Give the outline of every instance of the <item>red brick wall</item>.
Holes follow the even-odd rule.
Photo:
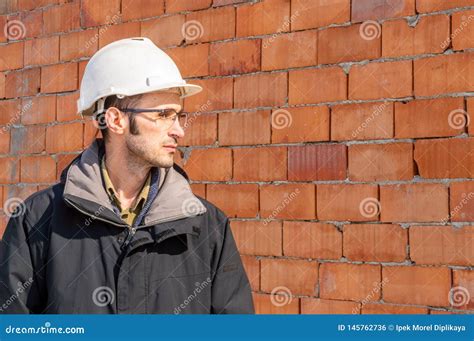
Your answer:
[[[185,1],[171,0],[7,0],[0,2],[0,176],[2,203],[11,198],[23,198],[54,183],[63,167],[94,138],[95,128],[74,115],[82,71],[91,55],[107,43],[122,38],[145,35],[170,54],[181,69],[183,76],[204,87],[203,93],[185,100],[185,110],[195,114],[182,142],[187,152],[177,159],[192,178],[195,192],[220,206],[232,219],[232,228],[253,288],[258,313],[452,313],[474,311],[474,136],[470,115],[474,114],[474,0],[266,0],[262,1],[204,0]]]

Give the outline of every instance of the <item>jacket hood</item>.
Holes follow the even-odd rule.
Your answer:
[[[103,139],[96,139],[92,144],[69,164],[61,174],[61,181],[64,185],[63,199],[80,211],[94,218],[100,219],[119,226],[127,226],[114,211],[114,207],[109,198],[104,187],[100,167],[100,160],[105,151]],[[155,194],[148,197],[145,206],[147,210],[145,215],[137,227],[142,227],[203,214],[207,211],[204,205],[192,192],[187,175],[178,165],[174,164],[171,168],[155,168],[151,171],[158,176],[152,176],[152,187],[156,188]]]

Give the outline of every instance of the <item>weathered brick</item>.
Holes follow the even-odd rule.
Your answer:
[[[24,42],[19,42],[17,43],[11,43],[4,45],[0,46],[0,71],[9,70],[19,69],[23,67],[24,55]]]
[[[48,123],[53,122],[56,118],[56,96],[45,96],[33,97],[29,99],[23,99],[22,104],[23,111],[21,117],[21,122],[26,125],[33,124],[44,123]]]
[[[448,1],[440,0],[423,0],[421,1],[416,1],[416,8],[417,12],[424,13],[430,12],[441,11],[453,8],[460,7],[474,6],[474,0],[452,0]]]
[[[217,114],[203,114],[205,115],[199,114],[189,114],[188,120],[186,126],[187,127],[183,127],[185,133],[184,137],[180,140],[179,144],[183,146],[196,145],[210,145],[215,143],[217,139]]]
[[[61,110],[57,110],[57,121],[69,121],[79,119],[80,116],[77,115],[77,101],[79,97],[79,92],[75,92],[77,93],[72,93],[64,95],[57,95],[56,107]]]
[[[246,273],[250,283],[251,289],[254,291],[259,291],[260,289],[260,261],[255,257],[247,255],[241,255],[242,262]]]
[[[319,220],[331,220],[342,221],[346,220],[355,221],[369,221],[378,220],[379,209],[377,203],[378,194],[377,193],[377,185],[359,184],[322,184],[317,186],[317,215]]]
[[[278,31],[283,32],[289,31],[290,4],[290,0],[265,0],[260,2],[248,4],[237,7],[236,21],[237,25],[236,33],[238,37],[242,37],[267,34],[271,34]]]
[[[287,180],[287,147],[263,147],[255,148],[251,148],[237,148],[233,150],[234,155],[233,160],[233,179],[237,181],[264,181]],[[252,164],[252,168],[248,166]]]
[[[457,270],[453,270],[453,288],[458,288],[451,291],[451,297],[454,304],[451,304],[457,309],[467,309],[474,310],[474,299],[473,295],[466,295],[466,292],[470,293],[474,292],[474,271],[470,270],[460,270],[455,269]],[[460,305],[464,302],[464,305]]]
[[[343,234],[344,246],[343,244],[344,255],[348,260],[355,261],[390,262],[403,262],[407,256],[406,251],[408,243],[408,235],[407,230],[398,225],[392,224],[346,224],[343,228]]]
[[[370,19],[375,20],[398,17],[410,16],[415,14],[415,0],[352,0],[352,9],[351,14],[353,23]]]
[[[219,144],[223,146],[226,145],[250,145],[270,143],[270,111],[257,111],[255,112],[229,112],[219,114],[218,127]],[[245,135],[241,133],[245,131]]]
[[[267,73],[265,74],[248,75],[235,78],[234,89],[234,108],[246,108],[270,106],[281,106],[285,104],[287,93],[287,73]]]
[[[316,28],[330,25],[331,24],[341,24],[350,21],[350,0],[333,0],[329,2],[325,0],[314,0],[310,1],[302,0],[291,0],[291,30],[299,30],[311,28]]]
[[[229,76],[224,78],[196,79],[192,80],[192,84],[200,85],[203,89],[199,94],[184,98],[184,110],[187,112],[204,112],[225,109],[231,109],[233,106],[233,79]]]
[[[164,0],[122,0],[121,6],[122,18],[125,21],[140,19],[158,16],[164,13]]]
[[[59,64],[43,67],[41,69],[41,92],[46,93],[51,93],[76,90],[78,87],[78,63],[68,63],[66,64]]]
[[[152,40],[155,44],[161,48],[169,46],[176,46],[181,44],[181,42],[185,40],[185,36],[183,36],[182,30],[185,24],[185,15],[174,15],[171,16],[145,21],[141,23],[141,35],[147,37]]]
[[[11,130],[11,154],[21,154],[40,153],[45,150],[46,136],[46,126],[34,125],[36,126],[30,126],[15,128]]]
[[[40,90],[40,68],[31,68],[29,69],[25,69],[18,71],[14,71],[7,74],[5,86],[6,90],[6,97],[9,98],[31,96],[36,95]]]
[[[419,183],[415,184],[407,184],[385,185],[380,186],[381,221],[386,222],[425,222],[440,221],[444,219],[448,216],[448,190],[446,186],[442,184],[424,183]]]
[[[192,11],[196,10],[210,7],[212,3],[212,0],[195,0],[191,1],[173,0],[167,0],[166,3],[166,13],[171,13],[183,11]]]
[[[97,29],[91,29],[82,31],[70,33],[65,35],[61,35],[60,44],[60,61],[67,61],[77,59],[84,57],[89,57],[93,55],[98,49],[98,37],[99,37]]]
[[[358,313],[360,310],[359,303],[357,302],[336,300],[329,300],[303,297],[301,300],[301,314],[351,314]]]
[[[32,156],[30,157],[25,157],[21,158],[20,163],[20,167],[21,171],[20,180],[21,182],[32,183],[41,183],[54,182],[56,177],[56,163],[54,159],[50,156]]]
[[[266,294],[252,293],[255,309],[256,314],[299,314],[299,298],[288,297],[286,293],[282,294],[278,294],[270,295]]]
[[[49,126],[47,127],[46,136],[46,151],[50,153],[54,153],[80,150],[83,146],[83,130],[81,121],[74,123],[64,124]]]
[[[185,164],[184,168],[191,180],[198,181],[226,181],[231,179],[232,175],[232,152],[230,149],[218,148],[214,148],[210,149],[194,149]]]
[[[231,226],[233,235],[240,253],[250,255],[275,256],[282,256],[282,229],[281,222],[274,221],[267,224],[265,224],[261,221],[238,221],[236,220],[231,222]]]
[[[121,0],[103,0],[99,2],[92,0],[81,0],[82,27],[97,26],[110,23],[112,19],[115,15],[120,15],[120,10]]]
[[[308,181],[331,180],[342,180],[346,178],[347,158],[347,153],[346,146],[341,144],[325,145],[292,146],[288,148],[288,179],[291,181]]]
[[[251,40],[242,40],[219,43],[214,43],[210,45],[209,58],[209,67],[210,75],[225,75],[245,73],[255,72],[260,70],[260,61],[261,39],[253,39]]]
[[[474,47],[474,31],[472,23],[474,20],[474,10],[465,11],[457,12],[452,14],[452,24],[451,28],[452,36],[452,45],[454,50],[462,50]]]
[[[285,256],[316,259],[340,259],[342,256],[342,234],[335,226],[331,224],[311,222],[291,221],[285,221],[283,225],[283,252]]]
[[[197,44],[184,47],[172,48],[165,51],[174,61],[178,67],[182,76],[186,78],[191,77],[205,76],[209,75],[209,66],[208,62],[209,50],[209,44]]]
[[[53,36],[51,37],[43,38],[39,38],[31,40],[26,40],[24,44],[24,66],[36,65],[51,64],[59,62],[59,36]]]
[[[186,15],[185,29],[184,29],[186,41],[192,43],[205,42],[235,38],[235,24],[236,16],[234,7],[230,6],[231,7],[213,8],[207,10],[192,12]]]
[[[2,157],[0,160],[0,182],[3,184],[17,184],[20,178],[19,161],[16,157]]]
[[[256,218],[258,211],[258,184],[237,184],[233,185],[221,184],[207,184],[206,198],[220,208],[228,217],[251,218]],[[228,199],[232,197],[232,201]]]
[[[460,182],[452,182],[450,185],[450,217],[451,221],[473,221],[474,219],[474,199],[474,181],[462,181]]]
[[[75,1],[55,6],[49,7],[44,9],[43,16],[44,30],[44,34],[49,35],[53,33],[60,32],[65,32],[77,29],[79,29],[81,25],[80,20],[80,1]]]
[[[385,284],[383,288],[383,298],[384,302],[438,306],[448,306],[448,295],[451,285],[451,276],[450,269],[446,267],[441,267],[437,268],[433,267],[401,266],[392,266],[390,267],[383,267],[382,272],[382,280]]]

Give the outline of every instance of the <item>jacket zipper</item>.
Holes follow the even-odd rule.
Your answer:
[[[137,227],[130,227],[132,228],[128,229],[127,235],[122,245],[121,246],[121,250],[123,251],[127,249],[134,236],[136,232]]]

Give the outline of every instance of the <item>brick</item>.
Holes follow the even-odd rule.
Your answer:
[[[445,98],[429,100],[418,100],[407,102],[395,102],[395,138],[401,138],[444,137],[458,135],[463,132],[465,126],[466,118],[464,115],[464,101],[462,97],[456,98]]]
[[[474,138],[463,138],[461,139],[446,139],[418,140],[415,142],[414,159],[417,164],[420,176],[424,178],[472,178],[474,173],[473,169],[474,163]]]
[[[220,43],[214,43],[210,45],[209,65],[210,75],[225,75],[245,73],[255,72],[260,70],[260,58],[261,40],[257,39],[251,40],[242,40]]]
[[[99,28],[98,39],[99,45],[99,49],[115,41],[127,38],[137,37],[141,36],[140,31],[140,22],[127,22],[129,23],[117,24],[113,25],[108,27],[108,28],[103,30]]]
[[[410,258],[417,264],[429,264],[442,265],[446,264],[453,265],[463,265],[468,266],[474,262],[474,226],[463,226],[459,228],[454,228],[450,226],[413,226],[409,228],[410,240]]]
[[[56,117],[56,96],[45,96],[35,97],[28,99],[23,99],[22,103],[22,107],[24,108],[23,112],[21,116],[21,123],[27,125],[32,124],[45,123],[49,123],[55,121]]]
[[[287,73],[267,73],[265,74],[261,74],[242,76],[235,78],[234,89],[234,108],[240,108],[262,107],[271,106],[281,106],[285,104],[287,93]]]
[[[169,46],[176,46],[181,44],[185,40],[185,36],[183,34],[183,28],[185,24],[185,15],[176,15],[172,16],[166,17],[145,21],[141,23],[141,36],[145,36],[152,40],[155,44],[161,48]]]
[[[78,155],[79,154],[57,154],[56,157],[57,161],[56,168],[57,172],[56,173],[56,178],[59,179],[62,172]]]
[[[283,252],[285,256],[316,259],[340,259],[342,256],[342,234],[335,226],[331,224],[311,222],[291,221],[285,221],[283,225]]]
[[[266,294],[252,293],[255,309],[256,314],[299,314],[299,299],[282,294],[268,295]]]
[[[164,0],[122,0],[121,8],[122,16],[122,20],[125,21],[141,19],[158,16],[164,14]]]
[[[291,0],[291,18],[294,18],[291,22],[291,30],[298,30],[328,26],[331,24],[341,24],[350,21],[350,0],[335,0],[328,2],[325,0],[314,0],[309,2],[304,0]]]
[[[166,3],[166,13],[171,13],[185,11],[192,11],[210,7],[212,3],[212,0],[195,0],[191,1],[171,0],[167,0]]]
[[[377,193],[377,185],[355,184],[322,184],[317,186],[317,215],[319,220],[331,220],[342,221],[346,220],[355,221],[369,221],[378,220],[378,215],[379,211],[377,203],[378,194]]]
[[[281,219],[316,219],[315,204],[315,186],[311,184],[298,183],[300,184],[264,185],[260,186],[260,215],[264,220]]]
[[[5,97],[5,88],[6,78],[5,73],[0,72],[0,99],[6,98]]]
[[[86,120],[86,122],[83,122],[83,149],[86,149],[95,139],[96,138],[102,138],[101,131],[101,130],[96,128],[96,127],[92,122],[91,120]]]
[[[465,11],[457,12],[452,14],[452,24],[451,28],[452,36],[452,45],[454,50],[462,50],[474,47],[474,30],[471,24],[474,20],[474,10]]]
[[[44,34],[48,35],[58,32],[66,32],[80,28],[80,1],[73,2],[67,3],[57,6],[49,7],[43,11]]]
[[[273,143],[312,142],[329,140],[329,125],[330,119],[329,108],[325,106],[312,107],[306,106],[302,107],[283,108],[272,111],[272,121],[271,125],[272,131],[271,138]]]
[[[362,310],[361,314],[424,314],[428,314],[428,309],[419,307],[388,304],[371,303],[362,306]]]
[[[71,151],[76,151],[81,149],[83,145],[83,131],[81,122],[74,123],[64,124],[49,126],[47,127],[46,136],[46,151],[50,153],[66,152]]]
[[[82,27],[98,26],[109,23],[111,19],[114,15],[120,15],[120,10],[121,0],[104,0],[99,2],[92,0],[81,0]]]
[[[320,267],[320,289],[320,297],[326,299],[352,300],[377,301],[380,297],[380,265],[337,263],[323,263]]]
[[[219,114],[218,127],[219,145],[250,145],[270,143],[270,112],[266,110],[265,111],[241,112],[229,112]],[[245,135],[241,133],[245,131]]]
[[[331,108],[331,140],[337,141],[350,140],[361,140],[384,139],[392,138],[394,133],[393,122],[394,111],[393,108],[393,103],[387,102],[381,103],[359,103],[343,105],[336,105]]]
[[[457,116],[453,115],[452,118],[453,118],[453,122],[459,122],[454,119],[457,118],[461,118],[460,122],[462,126],[466,124],[467,122],[468,132],[470,136],[474,135],[474,123],[472,118],[474,118],[474,98],[471,97],[466,99],[467,105],[467,113],[465,112],[463,113],[467,116],[463,117],[458,114]],[[465,121],[467,120],[468,122]]]
[[[352,22],[358,22],[370,19],[375,20],[398,17],[410,16],[415,14],[415,0],[352,0]]]
[[[345,257],[351,261],[391,262],[404,262],[407,256],[406,251],[408,243],[408,235],[407,230],[398,225],[390,224],[346,224],[343,228],[343,236],[344,244],[343,248]]]
[[[446,218],[448,214],[448,191],[444,184],[424,183],[418,183],[416,184],[408,184],[386,185],[380,186],[381,221],[386,222],[424,222],[439,221]]]
[[[474,203],[472,200],[474,197],[474,182],[470,181],[463,181],[459,182],[452,182],[450,185],[450,217],[451,221],[474,221]]]
[[[79,92],[63,95],[57,95],[56,107],[61,109],[57,111],[57,120],[61,122],[62,121],[69,121],[79,119],[79,117],[77,114],[77,101],[79,98]]]
[[[458,288],[452,290],[451,293],[452,293],[451,298],[454,304],[450,304],[457,309],[467,309],[474,310],[474,298],[472,294],[474,292],[474,271],[470,270],[462,270],[454,269],[453,272],[453,288]],[[466,296],[465,291],[471,294]],[[466,304],[460,306],[464,302]]]
[[[289,105],[312,103],[327,102],[343,100],[347,98],[347,79],[343,70],[338,67],[328,67],[330,68],[289,71]]]
[[[56,163],[54,159],[50,156],[32,156],[30,157],[25,157],[20,160],[20,166],[21,170],[20,181],[28,183],[41,183],[54,182],[56,177]]]
[[[39,38],[25,41],[24,50],[24,62],[25,66],[34,65],[51,64],[59,62],[59,36],[53,36],[46,38]]]
[[[382,277],[385,284],[383,290],[383,296],[384,302],[438,306],[448,306],[448,295],[451,285],[451,276],[450,269],[446,267],[441,267],[437,268],[431,267],[401,266],[395,266],[391,267],[383,267],[382,272]]]
[[[0,125],[5,125],[6,123],[8,129],[14,124],[19,122],[23,109],[21,105],[19,100],[2,100],[0,103]]]
[[[243,37],[268,34],[271,34],[275,32],[285,32],[289,31],[290,0],[265,0],[258,3],[248,4],[237,7],[237,27],[236,31],[237,37]]]
[[[301,300],[301,314],[352,314],[359,313],[360,309],[358,302],[347,301],[333,300],[329,300],[303,297]]]
[[[83,60],[85,61],[81,61],[78,63],[79,83],[80,85],[82,81],[82,80],[85,70],[87,63],[88,65],[88,60]]]
[[[179,144],[183,146],[196,145],[210,145],[215,143],[217,139],[217,114],[202,114],[199,113],[195,114],[189,114],[187,125],[184,129],[185,135],[181,140]]]
[[[0,182],[3,184],[17,184],[20,178],[19,163],[18,159],[13,157],[2,157],[0,160]]]
[[[66,64],[59,64],[43,67],[41,69],[41,92],[46,93],[51,93],[78,90],[78,63],[68,63]]]
[[[192,80],[192,84],[200,85],[203,89],[199,94],[184,98],[184,110],[187,112],[204,112],[225,109],[231,109],[233,105],[233,79],[229,76],[224,78],[194,79]]]
[[[19,69],[23,67],[24,51],[24,45],[23,41],[18,43],[8,43],[10,44],[0,46],[0,71]]]
[[[97,39],[98,35],[98,29],[91,29],[67,34],[61,36],[60,43],[61,47],[60,52],[60,61],[68,61],[85,57],[91,57],[98,49],[98,41]]]
[[[293,146],[288,148],[288,179],[291,181],[309,181],[332,180],[342,180],[346,178],[347,156],[346,146],[341,144],[337,144],[329,145],[326,144],[322,145]]]
[[[353,181],[372,181],[395,180],[411,180],[414,176],[413,147],[412,143],[387,143],[383,144],[353,144],[348,147],[348,172],[349,178]]]
[[[220,208],[228,217],[251,218],[256,218],[258,211],[258,184],[237,184],[233,185],[221,184],[208,184],[207,187],[206,198]],[[232,197],[232,201],[228,199]]]
[[[0,15],[0,27],[1,27],[5,28],[7,23],[7,16],[5,15]],[[3,33],[5,32],[0,32],[0,43],[3,43],[7,42],[7,36],[8,34]],[[8,28],[7,31],[8,33]],[[0,191],[1,193],[1,189]]]
[[[223,6],[232,4],[236,4],[246,2],[246,0],[213,0],[212,6],[213,5],[215,7],[219,6]]]
[[[252,291],[259,291],[260,287],[260,261],[255,257],[250,256],[246,255],[241,255],[242,262],[247,276],[249,280]]]
[[[361,33],[361,25],[351,25],[353,26],[330,28],[319,31],[318,40],[318,64],[331,64],[352,61],[358,61],[366,59],[378,59],[381,55],[381,40],[380,35],[372,37],[368,37]]]
[[[304,260],[269,259],[268,259],[261,259],[261,290],[270,293],[275,291],[277,287],[285,287],[284,292],[293,295],[315,295],[315,290],[318,280],[318,263]]]
[[[304,31],[285,34],[281,34],[267,38],[262,40],[262,70],[266,71],[271,70],[317,65],[318,49],[318,33],[314,30],[309,31]]]
[[[232,232],[240,254],[270,256],[282,256],[282,229],[281,222],[274,221],[267,224],[262,223],[262,221],[231,221]]]
[[[414,88],[416,96],[430,96],[447,93],[466,92],[474,90],[474,52],[457,54],[437,56],[435,57],[418,59],[414,61]]]
[[[196,149],[192,150],[191,154],[187,160],[184,168],[192,181],[226,181],[232,179],[232,152],[230,149],[218,148],[213,148],[211,149]]]
[[[19,20],[23,25],[24,29],[22,28],[18,32],[18,34],[12,34],[20,39],[27,38],[33,38],[38,37],[42,35],[44,26],[43,23],[43,10],[42,9],[34,11],[28,12],[21,12],[15,15],[8,15],[8,21]],[[4,35],[5,34],[0,34],[0,42]],[[0,26],[4,28],[4,25]],[[14,30],[11,32],[14,33]]]
[[[43,7],[52,4],[58,4],[58,0],[19,0],[18,3],[18,9],[21,10],[31,10],[39,7]]]
[[[20,184],[22,185],[9,186],[5,186],[4,189],[4,199],[15,197],[25,200],[30,196],[36,192],[37,192],[37,185],[36,185]]]
[[[356,65],[351,67],[349,75],[349,99],[361,99],[398,98],[412,96],[413,92],[412,87],[412,61],[403,61],[376,63],[372,63],[365,65]]]
[[[252,147],[250,148],[237,148],[233,150],[234,154],[233,161],[233,172],[235,181],[270,181],[287,180],[287,147],[262,147],[256,148]],[[252,168],[248,166],[252,164]]]
[[[10,13],[18,11],[18,0],[8,0],[0,2],[0,14],[3,14]]]
[[[192,12],[186,15],[186,21],[184,30],[187,43],[195,43],[229,39],[235,37],[235,18],[236,16],[234,7],[223,7],[221,8],[212,8],[207,10]]]
[[[449,45],[450,23],[450,19],[448,15],[435,15],[429,16],[421,17],[415,27],[411,27],[408,22],[404,19],[384,22],[382,28],[382,57],[395,57],[409,55],[413,55],[433,53],[442,53]]]
[[[9,130],[2,130],[4,129],[0,130],[0,154],[8,154],[10,151],[10,144],[11,134]],[[1,193],[1,188],[0,191]]]
[[[165,51],[174,61],[177,65],[181,73],[182,77],[192,77],[205,76],[209,75],[209,67],[208,63],[209,49],[209,44],[198,44],[196,45],[192,45],[185,47],[183,47],[168,49]]]
[[[430,12],[441,11],[453,8],[460,7],[474,6],[474,0],[453,0],[449,1],[439,0],[424,0],[422,1],[416,1],[416,8],[417,12],[424,13]]]
[[[6,77],[6,81],[5,85],[6,89],[6,97],[9,98],[31,96],[35,95],[39,92],[40,88],[40,68],[34,68],[30,69],[25,69],[20,71],[16,71],[8,73]]]
[[[203,198],[206,198],[206,184],[194,183],[192,184],[190,184],[191,189],[194,195],[199,196]]]

